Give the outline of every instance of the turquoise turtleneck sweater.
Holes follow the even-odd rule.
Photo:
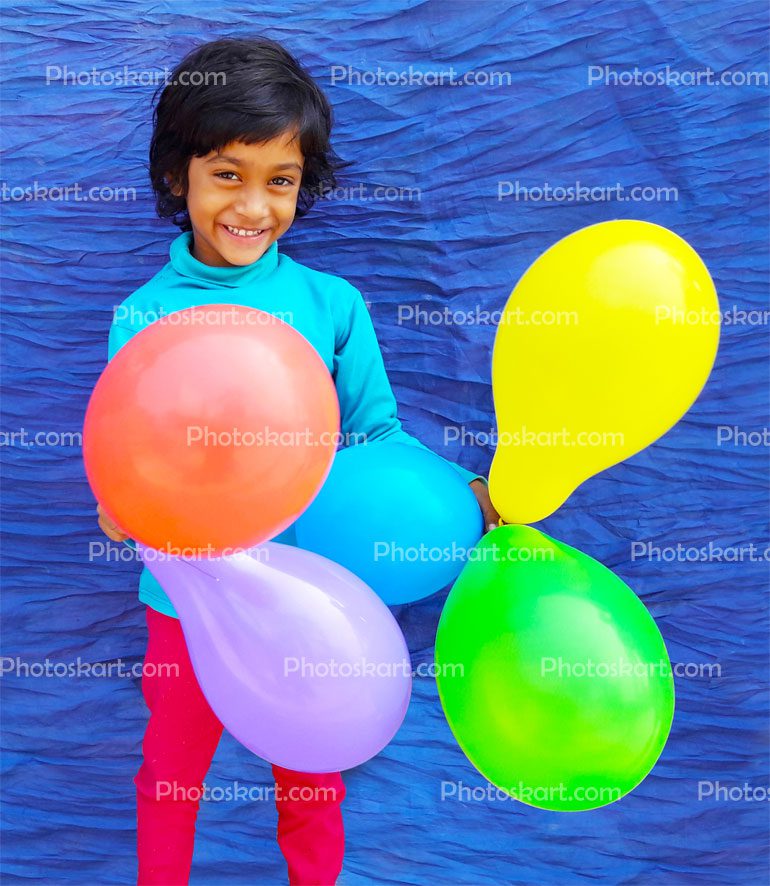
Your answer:
[[[386,372],[370,315],[359,291],[343,279],[308,268],[279,252],[275,241],[257,261],[247,266],[213,267],[200,262],[191,254],[192,232],[179,235],[170,245],[170,261],[148,282],[127,298],[116,311],[110,331],[108,361],[139,331],[162,316],[194,306],[215,303],[228,303],[248,306],[276,315],[297,329],[318,351],[334,380],[339,401],[342,434],[363,434],[367,442],[387,441],[425,446],[404,431],[397,416],[397,405]],[[145,566],[140,577],[139,600],[164,614],[178,618],[171,601]],[[290,526],[273,541],[296,545],[294,526]],[[448,462],[469,482],[476,479],[486,480],[454,463]]]

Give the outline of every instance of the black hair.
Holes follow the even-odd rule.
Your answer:
[[[149,171],[159,218],[170,218],[183,232],[192,230],[185,197],[172,194],[167,175],[186,195],[188,186],[188,165],[191,157],[202,157],[235,141],[251,144],[265,142],[288,131],[297,133],[300,149],[305,158],[296,211],[297,218],[303,216],[323,192],[336,186],[335,172],[346,166],[331,147],[332,110],[324,93],[294,57],[277,42],[264,37],[220,39],[195,48],[178,64],[155,106],[149,156]]]

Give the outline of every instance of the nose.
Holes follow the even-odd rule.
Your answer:
[[[254,185],[249,187],[239,189],[238,195],[233,207],[239,218],[245,224],[253,225],[258,227],[262,224],[266,224],[272,218],[269,195],[263,187]]]

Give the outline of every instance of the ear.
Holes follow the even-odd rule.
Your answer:
[[[164,177],[169,188],[172,194],[177,197],[183,197],[184,195],[181,185],[174,178],[170,173],[166,173]]]

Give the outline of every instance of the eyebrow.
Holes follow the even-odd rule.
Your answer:
[[[218,154],[206,161],[206,164],[225,161],[240,167],[245,164],[239,158],[229,155]],[[295,162],[286,162],[288,163],[279,164],[272,168],[279,170],[296,169],[300,174],[303,170],[301,166]]]

